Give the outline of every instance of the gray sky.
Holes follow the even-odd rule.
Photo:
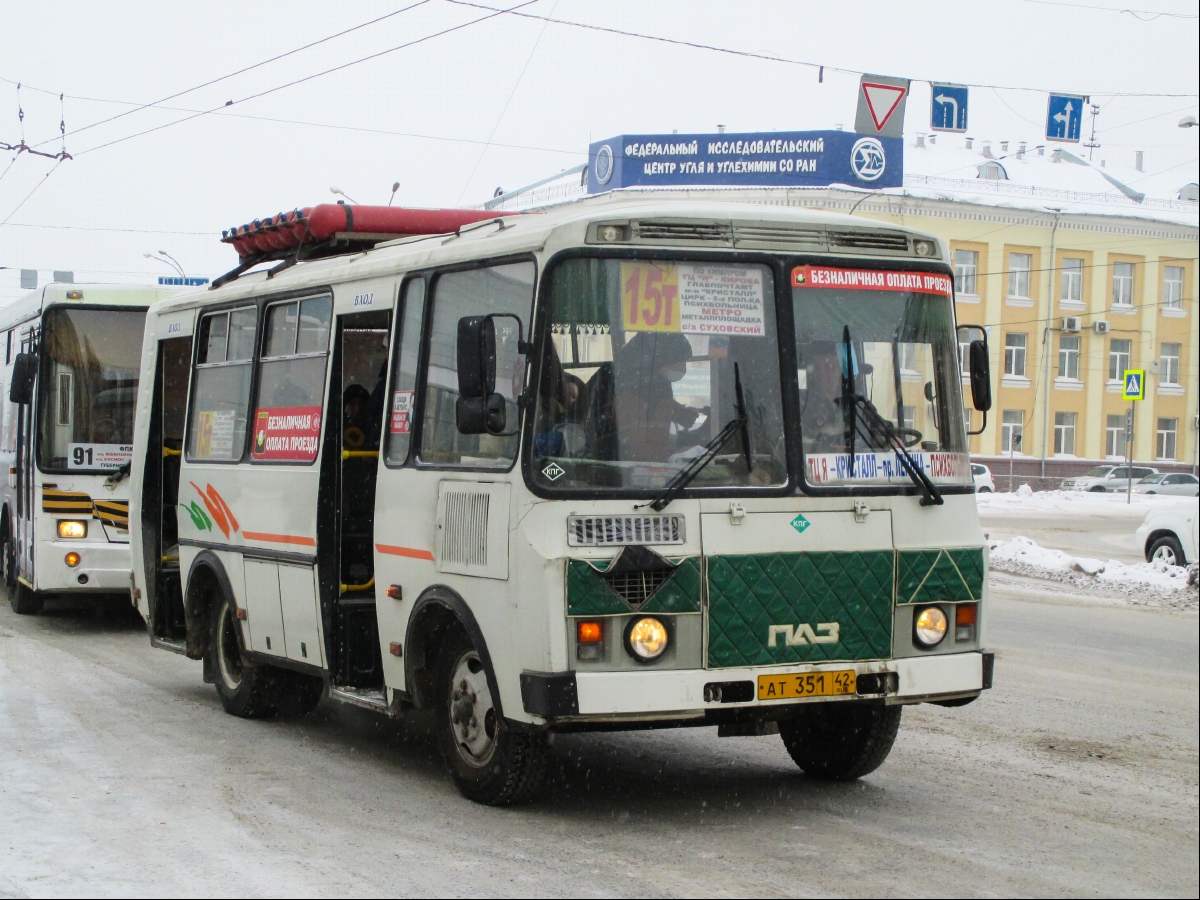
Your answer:
[[[400,181],[397,204],[419,206],[476,205],[500,186],[511,189],[585,161],[589,141],[622,133],[712,131],[719,122],[732,131],[806,130],[853,124],[858,77],[832,68],[1001,87],[971,89],[971,134],[978,138],[1041,141],[1047,90],[1087,92],[1100,104],[1097,157],[1132,164],[1134,150],[1145,150],[1148,172],[1175,171],[1183,182],[1196,177],[1200,129],[1178,129],[1181,116],[1198,114],[1197,4],[1175,0],[1141,0],[1132,15],[1116,0],[958,0],[954,2],[653,2],[630,0],[536,0],[519,11],[828,66],[821,84],[815,69],[502,15],[468,25],[488,12],[442,0],[429,0],[374,24],[168,101],[85,130],[79,129],[412,5],[417,1],[311,3],[0,2],[0,141],[13,144],[21,137],[15,83],[20,80],[25,140],[53,153],[59,149],[59,93],[63,91],[69,160],[60,164],[21,153],[0,183],[0,267],[76,270],[79,280],[147,281],[170,270],[142,254],[165,249],[192,274],[217,275],[235,265],[236,255],[218,241],[220,229],[292,208],[332,201],[334,184],[360,203],[387,203],[393,181]],[[906,115],[906,140],[928,126],[929,84],[914,83]],[[279,86],[465,24],[457,30],[284,89]],[[0,271],[0,301],[20,295],[16,271]],[[221,110],[140,136],[122,139],[213,107]],[[1169,97],[1113,97],[1115,93],[1192,95]],[[0,150],[0,174],[13,156]]]

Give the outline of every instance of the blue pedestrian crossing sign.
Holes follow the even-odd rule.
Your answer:
[[[1087,98],[1079,95],[1064,95],[1050,94],[1048,104],[1046,126],[1046,139],[1052,141],[1078,143],[1081,139],[1082,115]]]
[[[1143,400],[1145,396],[1145,370],[1123,370],[1123,388],[1122,399],[1131,401]]]
[[[932,83],[930,126],[931,130],[949,132],[967,132],[968,123],[968,87],[963,85]]]

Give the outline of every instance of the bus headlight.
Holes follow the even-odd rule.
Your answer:
[[[927,649],[937,646],[945,637],[948,627],[947,617],[941,609],[935,606],[928,606],[916,611],[913,634],[917,644]]]
[[[81,539],[86,538],[88,529],[88,523],[84,521],[70,520],[59,520],[57,524],[58,536],[64,539]]]
[[[665,651],[669,642],[669,635],[665,624],[657,618],[647,617],[633,621],[626,633],[626,646],[629,653],[637,660],[643,662],[650,662],[659,658]]]

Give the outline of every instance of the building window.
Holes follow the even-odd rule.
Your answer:
[[[977,280],[978,259],[979,255],[977,251],[959,249],[954,251],[955,289],[957,293],[972,295],[977,295]]]
[[[1007,333],[1006,337],[1005,354],[1005,366],[1004,375],[1025,377],[1026,345],[1027,335],[1023,333]]]
[[[1004,410],[1002,414],[1002,444],[1001,449],[1003,453],[1020,452],[1023,436],[1023,410]]]
[[[911,429],[915,428],[916,407],[912,405],[901,405],[901,428]]]
[[[1106,447],[1105,452],[1107,457],[1124,458],[1126,448],[1126,417],[1122,414],[1108,415],[1106,425]]]
[[[1113,268],[1112,300],[1113,306],[1132,306],[1133,302],[1134,263],[1114,263]]]
[[[1157,418],[1157,433],[1156,450],[1158,459],[1171,460],[1176,459],[1176,440],[1178,419],[1174,418],[1161,418]]]
[[[1176,385],[1180,384],[1179,378],[1180,374],[1180,361],[1181,343],[1165,343],[1161,344],[1161,361],[1160,384],[1167,385]]]
[[[959,343],[960,370],[963,377],[967,377],[970,372],[970,341]]]
[[[1080,336],[1061,335],[1059,353],[1059,377],[1078,380],[1079,376]]]
[[[1014,253],[1009,254],[1009,272],[1008,297],[1028,299],[1030,295],[1030,276],[1032,265],[1032,254]]]
[[[1121,381],[1124,371],[1130,367],[1131,340],[1125,339],[1111,339],[1109,356],[1108,377],[1109,381]]]
[[[1080,258],[1064,258],[1062,262],[1061,279],[1061,291],[1060,300],[1070,302],[1082,302],[1082,280],[1084,260]]]
[[[1164,266],[1163,301],[1164,307],[1170,309],[1182,309],[1184,270],[1182,266]]]
[[[1075,449],[1076,412],[1056,412],[1055,418],[1054,453],[1058,455],[1074,455]]]

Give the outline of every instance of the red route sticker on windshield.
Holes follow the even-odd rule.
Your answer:
[[[792,271],[792,283],[794,287],[860,290],[878,290],[904,292],[932,293],[950,297],[952,293],[952,282],[950,277],[941,274],[869,269],[853,269],[818,266],[799,266]]]
[[[321,422],[321,406],[305,406],[282,408],[261,408],[255,411],[252,458],[262,460],[313,461],[318,454]]]

